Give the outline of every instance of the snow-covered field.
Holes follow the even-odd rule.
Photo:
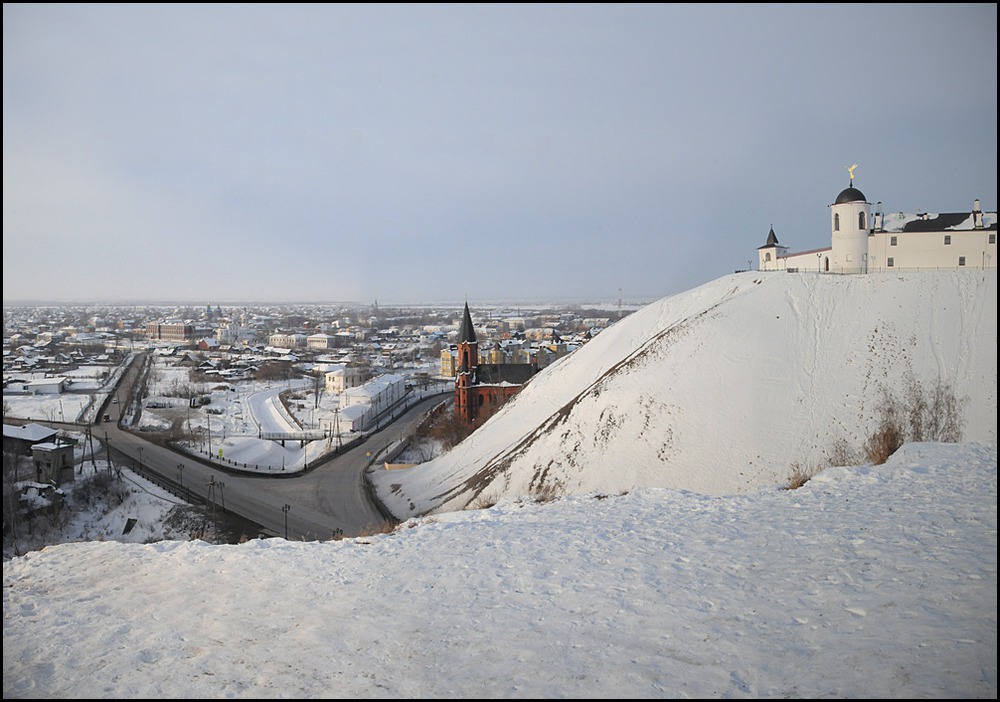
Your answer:
[[[3,396],[7,415],[23,419],[38,421],[62,422],[93,421],[98,409],[116,383],[122,371],[122,367],[102,364],[80,366],[66,371],[62,375],[71,381],[66,392],[58,394],[44,394],[30,395],[5,392]],[[19,380],[31,380],[46,377],[41,373],[19,373],[11,376]]]

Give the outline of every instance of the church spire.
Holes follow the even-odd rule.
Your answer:
[[[767,247],[778,246],[778,240],[773,229],[773,225],[772,225],[769,232],[765,245]]]
[[[460,328],[459,341],[467,343],[476,343],[477,341],[467,301],[465,304],[463,320]]]

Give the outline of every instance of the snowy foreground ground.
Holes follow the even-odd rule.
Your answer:
[[[4,697],[148,698],[427,697],[734,697],[997,698],[997,448],[993,444],[908,444],[881,467],[829,468],[795,491],[771,489],[748,495],[717,497],[661,488],[639,488],[626,494],[577,496],[552,502],[503,501],[491,509],[450,513],[405,523],[396,533],[331,542],[252,541],[231,547],[196,541],[131,544],[106,541],[57,545],[4,562]]]

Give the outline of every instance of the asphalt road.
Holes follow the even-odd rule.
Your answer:
[[[111,420],[93,429],[95,438],[106,441],[117,464],[160,476],[162,483],[180,490],[180,495],[191,501],[204,502],[226,512],[231,512],[259,525],[265,534],[296,540],[324,540],[340,536],[351,537],[373,532],[394,521],[382,513],[366,485],[364,475],[367,470],[380,470],[381,461],[370,466],[370,458],[381,458],[385,448],[407,435],[428,411],[443,400],[441,395],[418,402],[387,427],[371,435],[361,444],[306,472],[292,476],[266,477],[245,474],[204,461],[147,440],[141,433],[122,430],[115,424],[120,405],[111,405]]]
[[[110,395],[95,424],[90,427],[94,439],[105,442],[114,465],[135,469],[190,502],[237,515],[260,528],[263,534],[297,540],[324,540],[340,536],[351,537],[377,531],[396,520],[381,511],[365,480],[365,471],[381,469],[384,449],[410,434],[426,413],[446,398],[444,393],[417,402],[387,426],[370,435],[360,444],[303,473],[271,477],[242,473],[151,441],[152,437],[120,428],[122,413],[130,406],[140,404],[145,354],[139,353],[125,371],[114,393]],[[80,425],[46,422],[53,426],[80,430]]]

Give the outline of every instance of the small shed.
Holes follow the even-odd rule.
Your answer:
[[[58,485],[74,481],[74,443],[57,441],[35,444],[32,448],[32,453],[35,466],[35,481],[41,483]]]

